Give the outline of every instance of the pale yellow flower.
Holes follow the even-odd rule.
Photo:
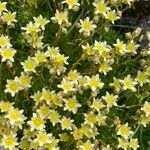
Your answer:
[[[67,81],[64,77],[62,81],[60,85],[59,83],[57,86],[58,88],[62,88],[63,89],[65,94],[69,92],[75,91],[76,89],[74,87],[74,83],[70,81]]]
[[[20,83],[19,82],[17,78],[13,79],[15,80],[7,80],[6,88],[4,92],[6,92],[7,94],[7,92],[11,94],[12,97],[14,97],[16,93],[18,93],[21,89]]]
[[[128,89],[134,91],[132,92],[136,92],[136,88],[135,87],[137,83],[137,82],[133,80],[133,77],[132,79],[130,74],[128,75],[122,80],[119,81],[123,84],[123,89],[126,90]]]
[[[128,123],[121,125],[118,127],[118,130],[117,135],[121,135],[123,138],[128,139],[130,135],[134,134],[132,133],[134,132],[130,130],[132,129],[128,126]]]
[[[71,9],[75,7],[79,7],[80,5],[80,3],[78,3],[78,0],[65,0],[61,3],[66,3],[67,4],[69,9]]]
[[[117,106],[118,95],[111,94],[110,95],[107,91],[105,96],[102,96],[102,100],[103,98],[107,104],[108,107],[110,107],[114,105],[115,106]]]
[[[92,4],[95,6],[95,14],[99,14],[106,15],[106,12],[111,9],[108,7],[107,6],[107,5],[104,0],[98,1],[99,0],[94,0],[96,1]]]
[[[63,130],[67,129],[68,130],[72,130],[72,127],[74,120],[69,118],[63,117],[60,121],[62,129]]]
[[[37,23],[37,27],[38,26],[43,30],[45,30],[45,25],[49,23],[50,21],[45,18],[44,19],[42,15],[38,16],[37,18],[35,17],[33,17],[33,18],[35,22],[36,25]]]
[[[145,105],[141,108],[142,112],[143,110],[144,112],[147,117],[150,116],[150,102],[146,101],[144,104]]]
[[[11,13],[9,10],[8,12],[4,13],[3,12],[3,17],[7,24],[10,25],[14,22],[17,22],[16,18],[15,20],[16,16],[16,12]]]
[[[42,131],[45,127],[45,121],[42,119],[44,118],[42,118],[36,114],[34,113],[33,112],[33,116],[30,121],[27,122],[27,124],[29,124],[32,132],[34,130]]]
[[[93,25],[93,21],[89,19],[91,18],[87,17],[83,20],[80,19],[80,23],[81,29],[79,31],[81,34],[83,32],[86,36],[90,36],[91,32],[95,31],[93,30],[97,27],[94,23]]]
[[[0,15],[3,11],[7,11],[7,10],[6,6],[7,2],[0,2]]]
[[[137,150],[139,148],[138,139],[137,138],[135,139],[131,138],[129,143],[129,147],[133,149],[133,150]]]
[[[12,61],[10,62],[14,62],[14,56],[16,52],[17,51],[10,47],[6,47],[4,48],[0,51],[0,55],[2,56],[2,62],[6,61],[7,60]]]
[[[63,100],[65,101],[65,105],[64,110],[66,110],[71,111],[74,115],[77,111],[78,107],[81,107],[81,104],[79,104],[76,98],[76,96],[72,96],[74,97]]]
[[[14,150],[15,149],[18,144],[19,146],[19,143],[17,141],[17,136],[16,138],[17,135],[13,133],[10,135],[3,135],[1,142],[0,146],[1,145],[2,147],[3,145],[5,149],[6,148],[10,150]]]
[[[66,11],[58,12],[60,11],[56,10],[55,17],[52,17],[51,20],[58,23],[60,25],[64,23],[68,23],[68,12]]]

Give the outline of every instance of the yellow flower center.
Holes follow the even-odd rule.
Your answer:
[[[112,13],[109,13],[108,15],[108,19],[112,21],[114,21],[116,17],[116,14]]]
[[[8,49],[4,51],[3,55],[8,58],[13,56],[13,54],[11,50],[9,49]]]
[[[34,118],[33,122],[35,126],[39,126],[43,124],[42,123],[41,119],[38,118]]]
[[[91,80],[89,85],[92,87],[97,87],[98,85],[98,81],[93,79],[94,80]]]
[[[5,143],[7,146],[11,146],[14,145],[15,141],[14,138],[10,137],[8,137],[5,142]]]
[[[18,83],[14,82],[10,84],[9,87],[10,89],[14,91],[18,90],[18,86],[19,88]]]
[[[0,46],[2,46],[6,44],[7,42],[8,41],[4,39],[0,39]]]
[[[69,73],[68,77],[72,80],[77,80],[77,75],[74,73]]]
[[[130,43],[127,45],[127,49],[130,51],[134,51],[136,48],[135,49],[135,44],[134,43]]]
[[[0,6],[0,11],[3,11],[5,9],[5,5],[1,3]]]
[[[89,144],[85,144],[83,148],[85,150],[93,150],[91,149]]]
[[[57,14],[56,18],[60,21],[64,20],[65,18],[64,14],[62,13],[58,13],[60,14]]]
[[[96,46],[97,50],[101,52],[105,51],[105,50],[104,46],[99,44],[99,45]]]
[[[55,113],[51,114],[50,113],[50,118],[52,122],[57,122],[58,118],[58,115]]]
[[[28,29],[29,32],[32,33],[37,31],[37,28],[33,26],[30,26]]]
[[[145,107],[144,105],[144,110],[146,113],[150,113],[150,105],[146,105]]]
[[[92,29],[91,23],[87,21],[84,21],[82,25],[83,29],[86,31],[91,31]]]
[[[71,127],[70,126],[70,121],[66,120],[63,120],[63,126],[67,128]]]
[[[35,67],[35,63],[32,61],[28,61],[26,64],[26,68],[29,69],[29,70],[34,68]]]
[[[75,5],[76,1],[77,0],[67,0],[66,2],[70,5]]]
[[[20,116],[17,112],[11,112],[10,114],[10,118],[14,120],[19,120]]]
[[[102,13],[106,12],[106,6],[103,4],[102,4],[97,7],[99,8],[97,8],[100,13]]]
[[[132,87],[132,82],[128,80],[126,81],[125,81],[124,85],[128,88]]]
[[[13,21],[15,17],[13,14],[6,14],[5,17],[6,20],[9,21]]]
[[[24,85],[26,85],[30,83],[30,81],[28,77],[26,76],[22,76],[21,79],[21,83]]]
[[[42,55],[39,55],[36,57],[39,62],[43,62],[45,60],[45,56],[41,54]]]
[[[112,96],[109,96],[106,100],[107,103],[112,104],[116,101],[115,100]]]
[[[146,78],[144,74],[140,74],[139,77],[138,77],[141,82],[143,82]]]
[[[71,89],[71,85],[68,83],[67,83],[63,85],[63,88],[68,91]]]
[[[43,94],[43,98],[46,100],[50,100],[52,97],[51,93],[49,92],[47,92]]]
[[[41,19],[40,19],[36,21],[38,22],[37,23],[42,26],[45,25],[45,20]]]
[[[71,109],[76,107],[76,102],[77,104],[76,100],[72,99],[68,101],[68,107],[71,108]]]
[[[120,129],[120,132],[123,137],[126,136],[130,135],[129,134],[129,130],[128,127],[124,126],[123,125]]]
[[[45,142],[47,141],[47,136],[45,134],[41,134],[43,135],[40,135],[38,139],[40,140],[38,141]]]
[[[91,114],[87,116],[87,121],[91,123],[95,123],[96,121],[96,116],[93,114]]]

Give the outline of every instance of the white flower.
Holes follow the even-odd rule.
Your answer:
[[[150,79],[149,81],[148,77],[145,72],[138,71],[137,78],[136,76],[135,81],[137,81],[140,85],[142,88],[143,84],[148,83],[150,82]]]
[[[106,15],[106,12],[111,9],[108,7],[107,6],[107,5],[104,0],[100,0],[102,1],[97,1],[93,2],[93,6],[94,5],[96,9],[95,14],[101,14]]]
[[[95,40],[94,46],[94,50],[97,50],[100,55],[102,55],[102,53],[107,52],[111,51],[110,50],[108,47],[107,42],[106,41],[102,42],[99,42]]]
[[[13,79],[15,80],[7,80],[6,88],[4,92],[6,92],[10,93],[13,98],[17,92],[18,93],[21,89],[21,87],[19,83],[18,78]]]
[[[23,28],[21,29],[26,31],[26,34],[31,34],[32,35],[39,32],[40,30],[38,25],[32,22],[30,22],[25,26],[27,27],[21,27]]]
[[[40,108],[36,110],[37,114],[42,118],[44,119],[48,117],[50,113],[50,111],[49,107],[44,104],[45,105],[40,106]]]
[[[49,23],[50,21],[45,18],[44,19],[42,15],[38,16],[37,18],[35,17],[33,17],[33,18],[35,22],[36,25],[37,23],[37,26],[41,27],[42,30],[45,30],[45,25]]]
[[[103,73],[104,75],[108,75],[107,74],[111,69],[112,71],[112,68],[108,62],[104,62],[100,64],[98,72],[99,71],[101,73]]]
[[[10,25],[14,22],[17,22],[16,18],[15,20],[16,16],[16,12],[11,13],[9,10],[8,12],[4,13],[3,12],[3,17],[5,21],[6,21],[8,25]]]
[[[34,142],[38,142],[39,146],[44,146],[45,144],[52,143],[50,139],[52,136],[52,134],[48,134],[45,132],[40,132],[39,134],[38,132],[36,139],[35,137]]]
[[[44,123],[45,125],[45,123],[43,119],[43,117],[42,119],[39,115],[38,117],[37,114],[33,113],[33,118],[32,116],[31,121],[28,121],[27,124],[29,124],[31,129],[31,131],[36,130],[42,131],[45,127]]]
[[[93,30],[94,32],[94,30],[97,26],[94,24],[93,23],[92,19],[91,22],[89,18],[90,17],[86,17],[86,19],[82,20],[80,18],[80,23],[81,29],[79,31],[81,34],[82,32],[85,33],[86,36],[90,36],[90,34]]]
[[[94,54],[94,50],[93,46],[90,46],[88,42],[86,45],[82,45],[82,48],[84,52],[88,55],[90,55]]]
[[[13,104],[15,103],[1,101],[0,104],[0,108],[1,112],[8,112],[12,107],[13,109]]]
[[[74,115],[77,111],[77,108],[82,106],[80,105],[82,104],[79,104],[76,98],[76,96],[72,96],[74,97],[63,100],[65,101],[65,105],[64,110],[68,110],[72,112],[73,112]]]
[[[75,8],[75,6],[80,6],[80,3],[78,3],[78,0],[65,0],[61,3],[65,3],[68,4],[69,9]]]
[[[68,12],[66,11],[60,12],[57,10],[56,9],[55,17],[52,17],[51,20],[58,23],[60,25],[64,23],[68,23]]]
[[[47,101],[45,102],[49,105],[50,104],[52,100],[52,96],[54,92],[51,92],[51,91],[44,88],[42,90],[42,95],[41,99]]]
[[[115,107],[117,105],[118,95],[109,94],[107,91],[105,96],[102,96],[102,97],[105,101],[106,102],[108,107],[110,107],[114,105]]]
[[[88,114],[84,114],[85,118],[84,117],[84,121],[85,119],[84,124],[88,124],[89,125],[93,128],[97,121],[96,115],[93,113],[93,111],[89,112]]]
[[[121,125],[118,127],[118,130],[117,135],[121,135],[123,138],[128,139],[131,134],[133,134],[133,130],[132,132],[130,127],[128,127],[128,123]]]
[[[3,11],[7,11],[7,10],[6,6],[7,2],[0,2],[0,15]]]
[[[94,150],[94,144],[92,144],[89,140],[79,146],[81,150]]]
[[[50,59],[55,59],[59,54],[59,47],[49,47],[48,45],[47,49],[46,53],[45,51],[46,56],[52,58]]]
[[[2,48],[7,47],[11,47],[13,45],[10,44],[10,40],[8,36],[1,35],[0,38],[0,47]],[[2,51],[1,49],[0,52]]]
[[[137,150],[139,148],[138,139],[137,138],[135,139],[131,138],[129,143],[129,147],[133,149],[133,150]]]
[[[63,117],[60,122],[62,127],[62,130],[67,129],[68,130],[72,130],[72,124],[73,126],[72,122],[75,121],[69,118]]]
[[[135,43],[132,39],[127,45],[126,48],[127,48],[127,52],[136,54],[138,52],[136,51],[137,49],[140,45]]]
[[[128,148],[128,141],[121,138],[118,138],[119,144],[118,143],[118,148],[123,148],[121,149],[127,150]]]
[[[125,54],[127,50],[126,46],[127,45],[122,42],[124,41],[119,41],[121,40],[117,39],[117,43],[112,45],[116,46],[115,47],[117,54],[118,52],[122,55]]]
[[[31,96],[30,97],[37,103],[34,105],[38,105],[43,99],[42,98],[42,92],[38,91]]]
[[[112,11],[111,9],[109,12],[108,10],[106,14],[104,14],[105,18],[109,20],[114,24],[114,21],[118,20],[119,18],[120,20],[120,17],[116,12],[115,10]]]
[[[34,61],[36,60],[32,57],[28,57],[26,61],[25,59],[25,62],[21,62],[21,64],[23,67],[25,72],[34,72],[35,74],[36,70],[35,69],[37,65],[37,61]]]
[[[17,137],[16,136],[18,135],[13,133],[9,135],[3,135],[3,137],[2,137],[0,145],[10,150],[14,150],[15,149],[18,144],[19,146],[19,143],[17,141]]]
[[[101,108],[102,110],[103,106],[104,108],[105,106],[102,101],[101,99],[95,99],[94,97],[92,105],[90,107],[94,109],[99,112]]]
[[[133,79],[132,79],[130,74],[128,75],[126,75],[128,76],[123,79],[125,80],[120,80],[120,81],[123,85],[123,89],[126,90],[128,89],[134,91],[132,92],[136,92],[135,84],[136,86],[137,82],[133,81]]]
[[[69,92],[77,90],[74,88],[74,83],[65,79],[64,77],[63,80],[62,79],[61,84],[57,85],[58,88],[62,88],[63,89],[65,94]]]
[[[26,88],[24,89],[29,88],[31,87],[31,81],[32,77],[27,74],[23,72],[21,72],[21,75],[18,80],[20,84],[22,87],[22,88]]]
[[[94,74],[91,78],[87,76],[86,75],[87,81],[87,85],[93,90],[91,91],[96,91],[98,89],[102,89],[104,85],[104,83],[100,81],[102,80],[100,79],[98,74],[97,73],[94,77]]]
[[[47,59],[47,57],[45,53],[38,50],[35,54],[35,57],[34,57],[36,61],[36,62],[41,63],[43,63],[47,61],[46,57]]]
[[[141,109],[141,110],[145,112],[145,114],[147,117],[150,116],[150,102],[148,102],[146,101],[144,105]]]
[[[22,129],[22,124],[25,122],[23,121],[27,119],[26,118],[23,114],[23,110],[19,110],[14,108],[11,108],[8,112],[6,116],[4,117],[7,118],[8,118],[11,125],[14,126],[19,126],[20,129]]]
[[[77,84],[79,79],[81,78],[81,77],[77,71],[78,70],[71,70],[68,74],[67,78],[72,81],[72,82]]]
[[[55,126],[59,121],[60,123],[60,117],[59,113],[55,110],[51,110],[49,116],[48,117],[50,120],[53,126]]]
[[[4,47],[6,48],[2,48],[1,52],[0,50],[0,54],[2,57],[2,62],[6,61],[7,60],[12,61],[10,62],[14,62],[14,56],[16,52],[17,51],[10,47]]]

